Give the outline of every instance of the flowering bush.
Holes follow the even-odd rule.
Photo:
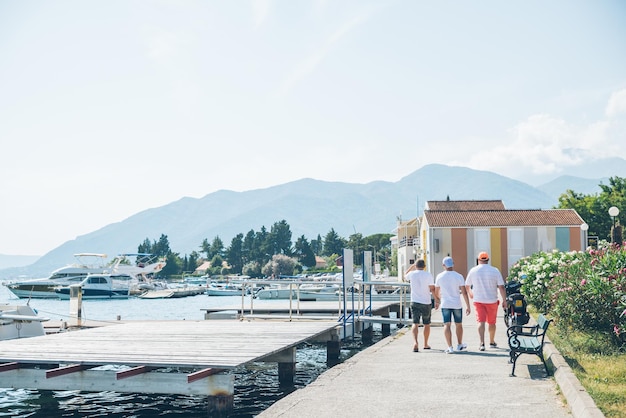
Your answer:
[[[541,311],[546,312],[550,309],[550,299],[549,294],[552,289],[551,283],[556,276],[566,267],[575,263],[576,259],[580,257],[581,253],[575,252],[565,252],[553,251],[551,252],[538,252],[531,256],[521,259],[510,268],[508,280],[518,280],[522,284],[521,291],[526,297],[528,302],[532,304]]]
[[[522,284],[522,293],[526,296],[528,301],[540,310],[554,316],[560,326],[585,331],[597,331],[611,336],[619,347],[626,342],[626,250],[624,246],[612,245],[602,242],[597,250],[591,250],[584,252],[541,252],[520,260],[510,269],[509,280],[519,280]]]

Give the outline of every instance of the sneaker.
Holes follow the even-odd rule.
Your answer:
[[[467,348],[467,344],[463,343],[459,344],[458,344],[456,348],[456,351],[461,351]]]
[[[493,348],[497,348],[497,344],[496,342],[492,342],[491,344],[490,342],[490,347]]]
[[[485,345],[483,344],[481,344],[479,348],[479,351],[485,351]]]
[[[445,350],[444,349],[444,353],[449,354],[450,354],[454,353],[454,350],[452,346],[451,346]]]

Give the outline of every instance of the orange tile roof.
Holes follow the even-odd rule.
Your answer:
[[[455,210],[457,211],[462,210],[504,210],[505,206],[501,200],[464,200],[450,201],[447,200],[443,201],[427,201],[427,210]]]
[[[549,210],[471,210],[460,211],[424,210],[424,216],[429,227],[495,227],[518,226],[569,226],[578,227],[585,222],[574,209],[551,209]]]

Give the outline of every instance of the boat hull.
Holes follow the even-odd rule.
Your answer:
[[[37,313],[29,305],[20,305],[16,306],[8,305],[0,305],[0,340],[9,340],[22,338],[26,338],[45,335],[45,331],[42,322],[47,321],[48,318],[39,317]]]
[[[108,290],[83,290],[82,295],[82,300],[89,299],[126,299],[130,297],[129,290],[125,288],[125,290],[114,291]],[[61,288],[63,289],[58,289],[56,294],[58,299],[65,300],[70,300],[70,294],[69,289]]]

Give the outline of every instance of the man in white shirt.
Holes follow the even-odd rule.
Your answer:
[[[493,348],[497,347],[495,340],[497,310],[499,305],[498,292],[499,290],[502,300],[503,307],[505,310],[507,305],[506,298],[506,293],[502,276],[498,269],[489,265],[489,254],[486,252],[480,252],[477,257],[478,265],[472,268],[468,273],[466,281],[466,288],[469,295],[473,300],[478,324],[479,322],[478,330],[480,341],[479,351],[485,351],[485,322],[487,322],[489,331],[490,345]]]
[[[424,349],[430,349],[428,342],[430,333],[431,313],[432,307],[431,298],[434,293],[434,278],[429,272],[425,271],[425,261],[420,259],[408,269],[405,278],[406,281],[410,282],[411,292],[411,310],[413,323],[412,330],[414,341],[413,352],[419,352],[418,343],[419,324],[421,318],[424,328]],[[435,308],[437,309],[440,301],[436,298],[436,303]]]
[[[440,304],[444,326],[444,336],[448,347],[444,352],[448,354],[466,349],[467,345],[463,341],[463,330],[462,321],[463,315],[461,297],[462,294],[465,301],[466,311],[466,315],[469,315],[471,311],[468,294],[465,285],[465,281],[462,275],[454,271],[454,260],[450,257],[446,257],[441,261],[445,270],[437,275],[435,283],[435,296],[440,300]],[[452,338],[451,325],[452,317],[454,317],[455,327],[455,331],[458,343],[455,350],[452,344]]]

